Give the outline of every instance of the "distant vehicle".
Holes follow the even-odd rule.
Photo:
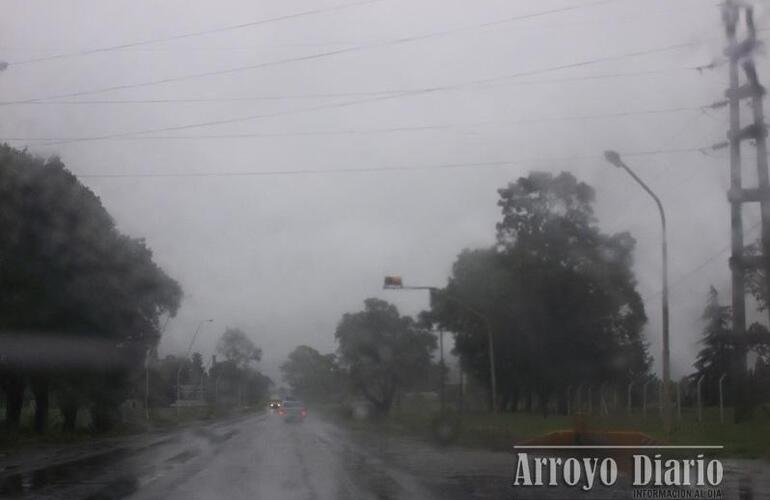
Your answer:
[[[278,414],[283,418],[284,422],[302,422],[307,415],[307,409],[302,401],[294,400],[284,400],[281,404]]]
[[[270,409],[275,410],[279,409],[281,406],[281,400],[275,399],[273,399],[269,401],[269,405],[268,403]]]

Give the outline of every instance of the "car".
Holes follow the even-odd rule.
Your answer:
[[[307,417],[307,409],[303,402],[296,400],[284,400],[281,404],[278,414],[283,418],[284,422],[301,422]]]
[[[269,405],[268,405],[271,410],[278,410],[281,406],[281,400],[276,399],[272,399],[271,401],[270,399]]]

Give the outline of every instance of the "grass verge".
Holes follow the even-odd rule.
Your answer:
[[[718,409],[710,408],[704,411],[703,421],[699,422],[695,414],[683,413],[682,419],[675,422],[673,432],[667,436],[659,416],[651,413],[645,419],[641,416],[598,416],[584,417],[587,431],[638,431],[649,435],[662,444],[685,445],[724,445],[724,449],[714,454],[727,458],[770,459],[770,418],[763,415],[739,424],[732,423],[732,414],[725,414],[725,423],[720,422]],[[554,431],[575,429],[575,417],[563,416],[550,416],[522,413],[489,414],[485,413],[467,413],[460,416],[460,431],[455,444],[471,447],[502,451],[510,451],[513,444]],[[438,414],[435,410],[400,410],[378,420],[355,420],[348,417],[345,421],[350,428],[406,435],[432,440],[432,423]]]

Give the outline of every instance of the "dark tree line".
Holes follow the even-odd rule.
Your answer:
[[[342,373],[353,391],[367,398],[380,412],[387,412],[397,392],[419,386],[431,373],[431,353],[435,347],[434,325],[455,335],[455,351],[465,372],[489,388],[490,370],[489,334],[493,338],[497,397],[501,410],[532,409],[535,400],[545,412],[554,401],[561,412],[567,411],[567,390],[585,384],[646,382],[650,377],[651,358],[641,331],[647,319],[632,268],[635,241],[629,233],[605,234],[599,230],[593,211],[594,189],[565,172],[556,176],[535,171],[498,191],[502,218],[497,225],[497,242],[493,247],[463,250],[454,264],[447,287],[433,290],[430,310],[422,312],[419,322],[400,316],[394,306],[378,299],[366,299],[364,311],[343,315],[334,335],[338,343],[337,357],[325,357],[308,348],[297,348],[283,368],[292,386],[309,389]]]
[[[58,159],[43,160],[6,146],[0,146],[0,312],[0,384],[6,404],[5,425],[12,430],[18,427],[25,389],[32,391],[35,402],[35,428],[41,432],[45,427],[52,394],[64,416],[64,429],[73,429],[78,409],[87,406],[91,409],[96,427],[105,428],[114,422],[118,405],[130,388],[132,375],[142,368],[145,352],[156,345],[160,336],[159,318],[176,313],[182,294],[181,287],[153,262],[152,253],[143,240],[122,235],[97,196],[77,180]]]
[[[556,175],[534,172],[499,190],[502,219],[497,225],[497,242],[493,247],[463,251],[455,262],[448,285],[434,293],[430,319],[442,327],[456,333],[456,352],[465,370],[489,388],[489,330],[494,342],[498,406],[513,411],[521,405],[531,410],[535,398],[545,413],[548,401],[556,400],[561,413],[567,410],[567,389],[581,384],[622,383],[647,378],[651,361],[642,333],[646,317],[632,268],[635,240],[627,233],[608,235],[599,230],[593,212],[594,190],[567,172]]]
[[[272,381],[258,370],[256,364],[261,358],[261,350],[242,330],[235,328],[226,328],[217,345],[217,353],[220,357],[214,356],[208,364],[204,364],[202,356],[195,351],[190,358],[168,355],[161,359],[151,359],[148,366],[150,379],[149,390],[149,408],[169,407],[177,401],[177,380],[183,386],[192,386],[197,392],[192,398],[203,397],[209,405],[224,409],[240,406],[251,406],[260,404],[266,401]],[[138,399],[144,397],[146,380],[143,374],[135,380],[134,396]]]

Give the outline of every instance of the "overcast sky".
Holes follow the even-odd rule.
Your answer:
[[[123,233],[146,239],[161,266],[182,284],[186,299],[162,339],[161,352],[183,352],[200,320],[213,317],[194,346],[208,358],[225,326],[244,328],[264,350],[263,369],[274,378],[288,351],[302,343],[331,352],[335,325],[344,312],[358,310],[367,296],[385,297],[410,315],[428,306],[425,292],[383,292],[382,275],[399,273],[410,284],[443,285],[459,250],[492,244],[498,215],[496,189],[532,170],[570,171],[597,189],[597,215],[605,232],[628,230],[638,239],[635,268],[650,320],[646,331],[657,361],[660,350],[660,224],[652,201],[629,177],[601,160],[602,150],[616,148],[662,198],[670,223],[672,365],[675,376],[690,372],[701,325],[698,320],[711,282],[729,303],[727,171],[726,151],[704,154],[695,150],[725,139],[726,111],[700,109],[722,97],[726,79],[725,65],[701,72],[692,68],[718,60],[723,42],[718,3],[704,0],[513,1],[507,0],[254,1],[126,0],[8,0],[0,17],[0,59],[11,64],[0,76],[0,101],[27,101],[0,106],[0,139],[45,156],[56,154],[98,194]],[[757,236],[757,212],[746,210],[747,242]],[[748,183],[755,178],[749,150],[744,172]],[[770,26],[767,10],[759,12],[759,26]],[[759,57],[760,73],[767,82],[766,57]]]

